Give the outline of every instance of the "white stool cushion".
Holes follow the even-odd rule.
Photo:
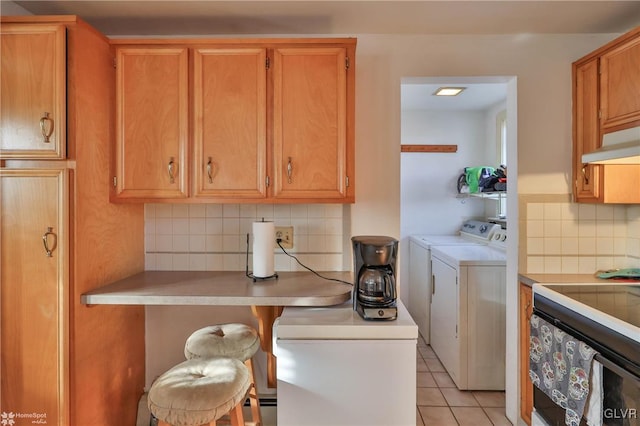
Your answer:
[[[186,359],[199,358],[224,357],[230,357],[245,361],[253,356],[261,345],[257,331],[252,327],[238,323],[230,323],[205,327],[194,332],[186,341],[184,351]]]
[[[229,358],[213,358],[187,360],[170,369],[155,380],[148,393],[148,407],[155,417],[174,426],[190,426],[206,424],[223,416],[245,398],[250,385],[250,379],[248,369],[240,360]]]

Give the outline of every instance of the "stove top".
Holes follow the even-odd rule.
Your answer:
[[[534,292],[562,304],[572,310],[596,321],[636,341],[640,341],[640,284],[605,284],[593,283],[591,284],[547,284],[534,286]]]

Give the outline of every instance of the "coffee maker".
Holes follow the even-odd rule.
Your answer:
[[[398,241],[391,237],[379,236],[354,236],[352,239],[354,263],[354,271],[353,308],[366,320],[393,320],[397,318],[396,293],[396,262],[398,251]]]

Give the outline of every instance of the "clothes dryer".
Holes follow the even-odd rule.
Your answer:
[[[459,389],[464,390],[504,390],[505,382],[506,286],[506,230],[500,229],[494,233],[488,245],[462,246],[433,246],[431,250],[432,262],[432,287],[430,337],[430,345]]]
[[[500,229],[500,225],[474,220],[464,221],[457,235],[414,235],[409,238],[409,275],[407,308],[418,326],[421,335],[426,343],[430,344],[430,317],[432,286],[431,259],[431,246],[487,245],[495,232]]]

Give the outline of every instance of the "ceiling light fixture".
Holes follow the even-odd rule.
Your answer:
[[[466,87],[439,87],[433,94],[433,95],[438,96],[455,96],[459,95],[462,91],[466,89]]]

